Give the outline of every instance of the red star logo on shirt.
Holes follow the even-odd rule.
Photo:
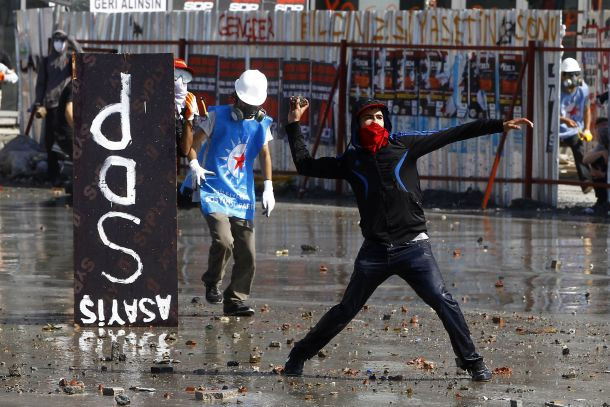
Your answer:
[[[238,169],[243,169],[243,167],[245,160],[245,154],[242,153],[242,155],[234,157],[236,163],[235,165],[235,169],[240,168]]]

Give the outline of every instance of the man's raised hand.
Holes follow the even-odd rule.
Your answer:
[[[309,106],[308,100],[301,96],[290,96],[290,109],[288,115],[288,123],[299,122],[302,116]]]
[[[514,129],[519,129],[521,125],[525,124],[533,128],[533,123],[529,120],[526,118],[519,118],[515,119],[512,119],[504,122],[503,125],[504,131],[507,132]]]

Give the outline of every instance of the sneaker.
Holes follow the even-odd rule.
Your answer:
[[[492,379],[492,374],[485,364],[482,359],[477,361],[473,364],[464,368],[470,375],[472,381],[488,381]]]
[[[241,301],[236,301],[232,302],[225,302],[223,307],[224,315],[229,316],[246,316],[246,317],[254,315],[255,311],[250,307],[246,305]]]
[[[301,358],[295,355],[291,352],[288,357],[285,363],[284,370],[284,375],[294,377],[303,376],[303,371],[305,360],[304,358]]]
[[[223,302],[223,296],[222,294],[216,285],[212,285],[214,286],[206,286],[206,299],[208,303],[213,304],[219,304]]]

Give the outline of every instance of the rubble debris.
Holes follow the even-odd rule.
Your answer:
[[[155,366],[151,367],[151,373],[155,374],[168,373],[173,373],[174,371],[173,366]]]
[[[13,364],[12,366],[8,368],[10,378],[11,377],[18,377],[22,376],[22,372],[20,366],[16,364]]]
[[[551,261],[549,268],[556,271],[559,271],[561,267],[561,261],[556,259]]]
[[[269,345],[270,348],[281,348],[281,343],[278,341],[271,341]]]
[[[181,361],[176,359],[174,359],[167,357],[162,358],[164,359],[155,359],[153,362],[154,364],[158,364],[163,365],[177,363],[175,364],[181,363]]]
[[[576,378],[577,376],[577,372],[573,370],[568,371],[570,372],[564,373],[562,374],[562,378],[569,379]]]
[[[562,355],[569,355],[570,351],[570,350],[567,346],[563,345],[562,350]]]
[[[317,246],[306,244],[302,244],[301,246],[301,250],[304,252],[315,252],[319,250],[319,247]]]
[[[196,346],[197,344],[197,342],[193,340],[188,340],[184,343],[188,346]]]
[[[552,400],[554,401],[549,401],[545,402],[544,406],[547,407],[566,407],[566,405],[564,401],[562,400]]]
[[[523,407],[523,404],[522,400],[517,400],[511,399],[510,402],[510,407]]]
[[[222,402],[237,398],[238,392],[236,388],[231,390],[197,390],[195,393],[195,399],[203,401],[222,401]]]
[[[558,332],[557,328],[556,328],[552,326],[547,326],[549,327],[544,327],[540,329],[528,329],[520,327],[516,328],[516,333],[521,335],[530,334],[553,334]]]
[[[103,395],[106,396],[113,396],[124,393],[124,389],[120,387],[103,387],[102,392]]]
[[[75,379],[72,379],[67,385],[63,387],[63,391],[67,394],[71,395],[76,394],[84,393],[85,386],[84,383],[79,381]]]
[[[238,361],[228,361],[227,364],[228,367],[236,367],[240,365],[240,362]]]
[[[506,323],[505,319],[503,317],[499,316],[496,316],[492,317],[492,322],[496,324],[501,327],[504,327]]]
[[[52,331],[61,330],[62,328],[61,326],[55,325],[51,323],[49,323],[42,327],[43,332],[44,331]],[[45,226],[41,226],[42,229]]]
[[[419,357],[414,359],[407,362],[408,365],[413,365],[418,368],[421,369],[427,370],[431,370],[435,368],[435,362],[425,360],[423,357]]]
[[[115,401],[117,405],[122,406],[129,405],[131,401],[130,401],[129,397],[123,394],[119,394],[115,396]]]
[[[492,373],[495,375],[506,376],[511,376],[513,372],[512,368],[508,367],[497,367],[499,368],[495,368]]]
[[[261,360],[261,355],[259,354],[251,354],[249,360],[250,363],[252,364],[259,363]]]
[[[323,349],[319,351],[317,355],[320,358],[326,358],[328,355],[328,353],[324,350]]]
[[[355,376],[359,374],[360,372],[360,370],[349,368],[344,368],[342,371],[343,374],[348,375]]]
[[[144,392],[155,392],[156,390],[155,388],[151,388],[135,386],[128,388],[133,391]]]

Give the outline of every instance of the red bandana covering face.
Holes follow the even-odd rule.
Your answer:
[[[364,126],[359,129],[360,145],[365,149],[369,151],[374,154],[380,149],[388,144],[389,133],[387,129],[374,122],[368,126]]]

